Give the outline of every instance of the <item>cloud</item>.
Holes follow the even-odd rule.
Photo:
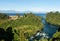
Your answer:
[[[25,8],[21,7],[23,8],[19,8],[15,7],[17,8],[0,8],[0,10],[9,10],[20,11],[21,12],[26,11],[37,12],[45,12],[56,11],[60,11],[60,9],[58,8],[46,8],[34,7],[28,7],[30,8],[24,7]]]

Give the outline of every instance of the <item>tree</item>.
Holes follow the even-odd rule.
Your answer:
[[[46,17],[46,21],[51,24],[58,25],[60,25],[60,14],[57,10],[56,12],[51,12],[47,13]]]
[[[16,13],[16,17],[17,15],[19,19],[20,18],[20,14],[18,13]]]
[[[55,40],[59,41],[60,39],[60,32],[56,32],[53,36],[53,40]]]
[[[27,17],[27,15],[28,14],[24,13],[24,17]]]
[[[4,13],[0,13],[0,19],[8,19],[10,17]]]

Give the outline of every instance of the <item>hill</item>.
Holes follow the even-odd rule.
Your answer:
[[[47,13],[46,17],[46,21],[51,24],[58,25],[60,25],[60,13],[58,12],[50,12],[48,13]]]
[[[36,16],[34,14],[30,13],[31,14],[24,14],[24,16],[23,17],[19,17],[18,19],[12,21],[8,21],[0,25],[0,27],[1,27],[6,30],[10,25],[13,29],[14,37],[14,41],[18,41],[16,40],[21,41],[27,41],[27,40],[24,35],[24,33],[28,33],[29,35],[30,36],[31,36],[36,33],[36,31],[40,30],[40,32],[43,28],[43,25],[41,21],[42,17]],[[14,32],[15,31],[17,32]]]

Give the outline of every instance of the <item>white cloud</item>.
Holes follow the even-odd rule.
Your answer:
[[[29,8],[25,8],[27,7],[23,8],[0,8],[0,10],[9,10],[20,11],[21,12],[26,11],[37,12],[45,12],[56,11],[60,11],[60,9],[58,8],[41,8],[37,7],[31,8],[33,7]]]

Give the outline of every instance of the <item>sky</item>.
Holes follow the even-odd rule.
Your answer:
[[[56,11],[60,11],[60,0],[0,0],[0,10],[9,10],[22,11],[26,11],[39,12],[43,12]]]

